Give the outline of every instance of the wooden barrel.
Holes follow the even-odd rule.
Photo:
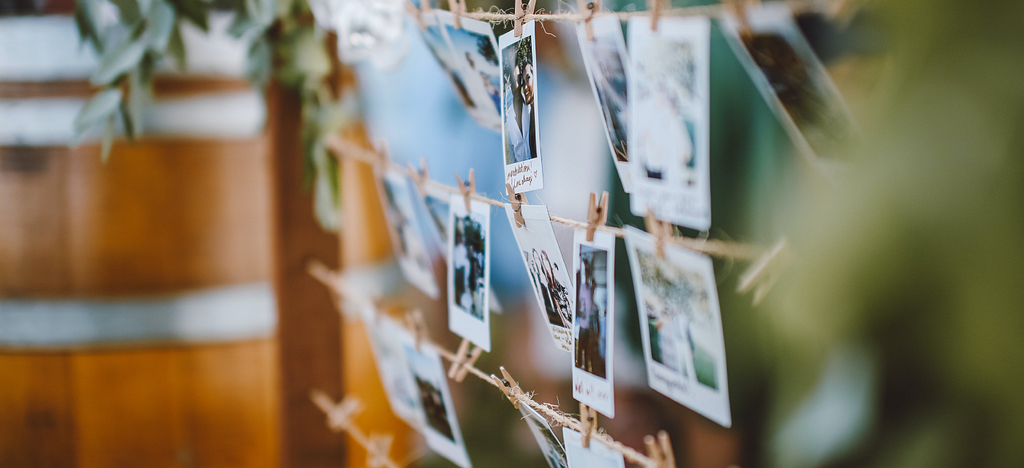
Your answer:
[[[163,78],[157,85],[157,104],[148,118],[154,134],[133,144],[117,141],[108,162],[101,161],[95,141],[69,150],[59,124],[93,92],[80,72],[34,76],[9,62],[0,65],[0,467],[278,467],[278,411],[276,319],[271,285],[269,140],[261,130],[266,116],[262,98],[236,76]],[[71,18],[64,16],[0,18],[0,47],[26,43],[32,29],[48,35],[39,41],[51,63],[60,63],[56,44],[76,33]],[[219,129],[211,117],[221,116],[231,124]],[[83,62],[73,56],[63,63],[72,65]]]

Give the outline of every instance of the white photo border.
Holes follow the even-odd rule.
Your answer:
[[[715,370],[721,381],[718,390],[711,390],[700,384],[681,376],[677,372],[653,359],[651,351],[651,341],[645,302],[646,289],[643,283],[638,252],[656,256],[655,240],[652,235],[628,226],[625,239],[634,284],[644,357],[647,368],[649,386],[660,393],[727,428],[732,424],[729,396],[727,367],[720,307],[712,263],[710,257],[673,245],[664,245],[664,253],[667,261],[700,274],[706,286],[710,310],[714,319],[713,351],[722,359],[716,361]]]
[[[505,204],[505,210],[511,227],[522,259],[525,267],[529,271],[529,261],[524,254],[525,247],[518,233],[522,230],[533,230],[540,229],[550,233],[550,240],[555,249],[553,255],[558,255],[557,259],[563,267],[565,276],[568,280],[567,286],[573,293],[569,295],[570,310],[573,314],[575,310],[574,284],[572,277],[558,247],[547,209],[545,205],[521,205],[521,214],[527,223],[522,229],[516,226],[511,205]],[[550,323],[541,293],[531,280],[531,287],[544,321],[548,326],[552,338],[557,349],[571,354],[573,350],[572,329],[555,325]]]
[[[514,37],[514,31],[510,31],[499,37],[498,42],[499,65],[502,71],[500,93],[501,97],[502,143],[502,162],[504,169],[506,183],[510,185],[516,193],[523,193],[543,188],[543,173],[541,137],[540,93],[537,83],[538,64],[536,54],[536,21],[531,21],[523,24],[522,33],[519,37]],[[517,44],[526,37],[530,37],[532,62],[534,70],[534,97],[533,110],[535,121],[534,135],[537,154],[529,160],[508,164],[504,163],[509,160],[508,149],[508,131],[506,127],[506,112],[507,106],[505,92],[505,71],[504,50],[510,46]]]
[[[638,216],[645,216],[650,208],[658,219],[701,231],[709,229],[711,225],[710,152],[710,19],[703,16],[687,17],[664,17],[659,19],[657,32],[652,31],[650,19],[642,17],[631,17],[628,22],[630,65],[631,70],[627,91],[630,98],[630,112],[629,145],[633,182],[633,191],[630,197],[631,212]],[[700,101],[699,120],[693,140],[695,165],[699,168],[695,186],[691,188],[649,183],[643,171],[641,154],[633,151],[643,145],[638,145],[645,120],[641,106],[636,105],[640,75],[634,69],[643,54],[636,53],[637,48],[646,47],[655,36],[692,44],[695,55],[696,96]]]
[[[605,356],[606,377],[602,378],[577,367],[575,363],[576,351],[578,344],[576,317],[579,306],[579,297],[574,309],[573,318],[573,355],[572,384],[573,398],[610,418],[614,418],[615,413],[614,402],[614,367],[613,363],[615,335],[615,285],[614,281],[615,265],[615,236],[611,233],[599,231],[595,232],[592,242],[586,242],[586,231],[582,229],[575,229],[573,247],[573,277],[579,271],[581,246],[587,246],[607,252],[606,278],[606,313],[604,334],[607,341]],[[574,292],[578,295],[580,286],[576,284]]]
[[[629,161],[620,161],[616,158],[612,131],[607,121],[603,118],[604,112],[597,86],[595,75],[598,69],[596,64],[592,63],[590,54],[583,52],[583,48],[589,48],[585,23],[577,23],[577,36],[591,89],[602,116],[602,122],[612,159],[624,192],[632,193],[632,171]],[[607,15],[594,18],[591,22],[591,26],[594,37],[605,36],[610,36],[616,43],[627,84],[627,100],[629,95],[628,85],[630,73],[630,61],[624,37],[622,31],[622,23],[616,15]],[[628,141],[629,123],[631,115],[627,111],[626,120]],[[627,144],[627,160],[629,158]]]
[[[471,213],[467,213],[465,208],[464,199],[461,195],[452,194],[450,200],[447,247],[447,289],[449,326],[450,330],[488,352],[491,347],[490,320],[490,260],[491,243],[490,220],[490,205],[478,200],[471,200]],[[469,312],[462,309],[455,301],[454,272],[455,268],[453,260],[454,246],[454,226],[455,218],[466,216],[471,214],[481,216],[481,230],[484,236],[484,254],[483,313],[483,320],[473,317]]]

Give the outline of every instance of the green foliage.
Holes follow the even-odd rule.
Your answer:
[[[339,205],[340,184],[337,162],[323,146],[322,139],[346,126],[356,109],[353,100],[336,97],[326,83],[334,63],[326,46],[326,34],[314,29],[312,22],[301,20],[311,16],[306,3],[289,0],[230,0],[218,3],[218,9],[228,5],[234,9],[235,17],[227,32],[234,37],[249,41],[245,71],[247,79],[258,89],[264,89],[272,76],[299,95],[302,103],[302,133],[304,165],[307,169],[306,185],[314,191],[315,211],[324,229],[336,230],[340,224]],[[209,30],[209,15],[214,7],[210,0],[112,0],[120,15],[116,24],[103,26],[100,13],[101,0],[77,0],[74,15],[81,39],[94,47],[100,56],[100,64],[91,79],[91,83],[102,88],[79,113],[75,120],[75,143],[102,129],[102,158],[107,159],[116,129],[116,119],[120,117],[123,133],[130,140],[143,133],[140,117],[151,99],[154,69],[168,56],[180,71],[185,71],[187,54],[181,31],[182,23],[189,22],[205,32]]]

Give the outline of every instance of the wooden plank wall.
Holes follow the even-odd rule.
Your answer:
[[[133,145],[116,143],[109,163],[99,161],[97,145],[78,148],[0,148],[0,298],[35,298],[120,297],[174,292],[270,279],[270,218],[268,138],[239,141],[144,140]],[[68,467],[239,467],[270,468],[279,466],[277,340],[267,338],[234,343],[198,346],[40,352],[0,351],[0,466],[5,468]]]

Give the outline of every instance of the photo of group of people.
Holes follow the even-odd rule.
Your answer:
[[[475,200],[471,202],[471,211],[467,212],[464,200],[460,195],[452,195],[449,211],[448,268],[447,274],[449,321],[449,326],[452,331],[469,340],[486,351],[490,351],[490,341],[488,300],[490,275],[489,260],[489,240],[490,226],[489,205]]]
[[[443,10],[433,10],[420,15],[426,26],[422,34],[425,42],[448,76],[454,87],[458,96],[472,117],[482,126],[496,130],[501,129],[500,88],[500,72],[497,47],[492,28],[486,23],[466,18],[460,18],[462,28],[455,28],[452,14]]]
[[[570,277],[554,235],[547,209],[544,205],[521,205],[520,213],[526,223],[522,226],[517,226],[511,206],[506,204],[505,209],[523,259],[538,304],[544,313],[556,346],[563,351],[572,352],[572,317],[575,301]]]
[[[708,257],[674,246],[664,246],[664,258],[657,256],[652,236],[634,228],[629,228],[626,237],[627,248],[633,273],[645,360],[647,364],[649,384],[655,390],[727,427],[731,425],[726,372],[724,339],[713,267]]]
[[[563,427],[563,439],[570,467],[602,468],[625,468],[625,461],[622,454],[609,448],[603,444],[591,442],[588,449],[582,446],[582,438],[580,433],[568,428]]]
[[[499,37],[499,44],[501,52],[502,130],[506,183],[512,186],[516,193],[520,193],[543,188],[542,167],[540,163],[540,142],[539,121],[537,109],[538,95],[536,84],[536,62],[535,21],[523,25],[522,34],[516,38],[513,30]]]
[[[519,408],[524,420],[527,422],[531,432],[539,445],[550,468],[569,468],[566,454],[562,444],[555,435],[547,421],[535,410],[526,404],[521,404]]]
[[[602,115],[608,140],[618,173],[624,189],[627,193],[631,192],[632,183],[629,162],[628,145],[629,109],[627,95],[628,54],[619,19],[614,16],[602,16],[591,21],[592,39],[588,39],[585,26],[582,22],[577,27],[577,36],[591,86]]]
[[[814,156],[833,157],[854,135],[856,124],[840,93],[796,23],[788,5],[755,5],[745,11],[745,23],[750,32],[740,34],[739,18],[727,14],[722,21],[722,28],[729,43],[764,97],[798,147],[806,144]]]
[[[586,230],[577,229],[574,234],[574,263],[576,303],[573,327],[574,346],[573,391],[574,398],[609,417],[614,417],[614,402],[611,358],[614,339],[614,288],[613,283],[615,235],[605,232],[595,232],[592,241],[586,241]]]
[[[652,31],[649,22],[641,18],[631,18],[629,24],[629,50],[630,64],[629,88],[630,108],[629,146],[632,169],[633,192],[630,198],[632,213],[643,216],[651,209],[659,219],[699,230],[707,230],[711,225],[709,147],[709,115],[710,107],[709,46],[710,20],[705,17],[675,17],[660,19],[658,31]]]
[[[410,372],[418,393],[423,419],[422,432],[430,448],[463,468],[469,468],[470,464],[458,422],[453,410],[453,404],[441,358],[433,347],[423,346],[418,350],[410,338],[403,345]]]
[[[381,197],[385,202],[385,217],[388,223],[392,243],[399,266],[407,280],[430,297],[436,299],[439,295],[439,288],[435,279],[431,257],[426,244],[425,232],[421,227],[417,217],[417,202],[410,180],[403,174],[389,170],[378,176]]]

